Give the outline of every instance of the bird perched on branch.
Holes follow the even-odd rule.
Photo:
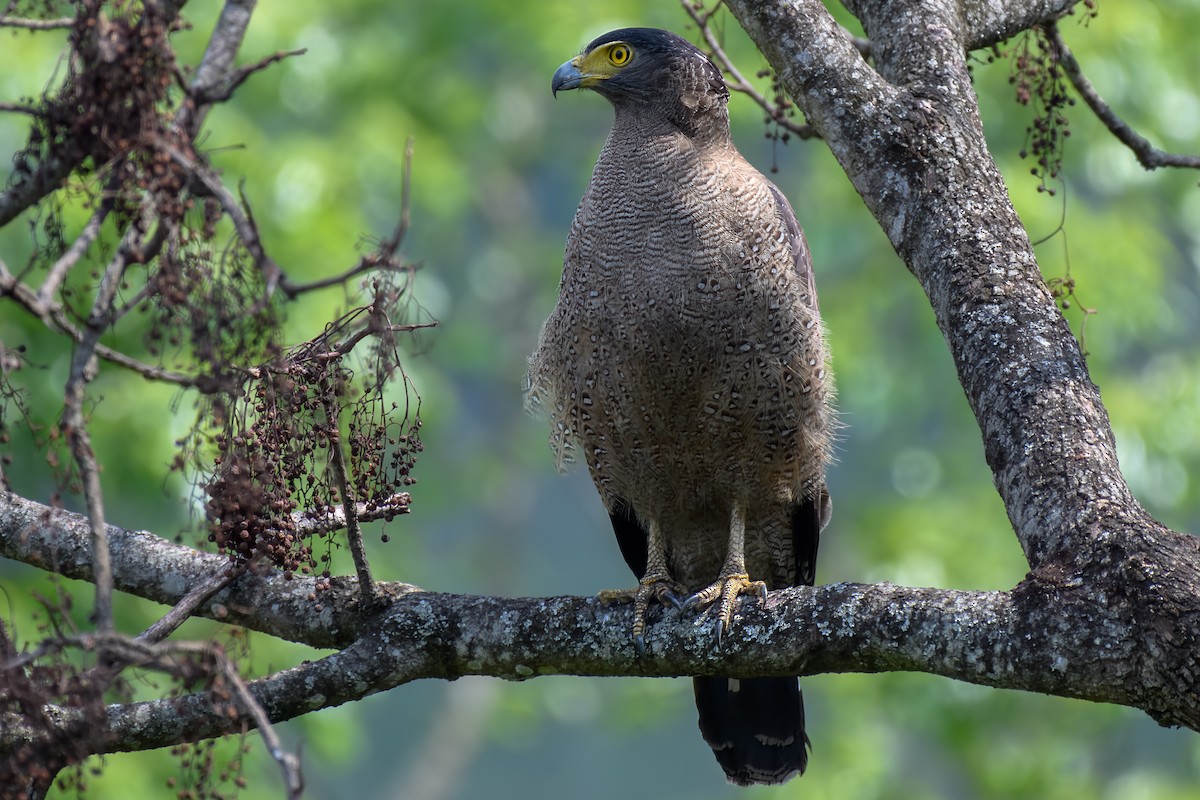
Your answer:
[[[634,640],[640,652],[650,604],[672,602],[686,609],[711,609],[718,636],[737,633],[731,626],[740,594],[762,600],[770,588],[813,584],[819,535],[831,512],[824,471],[830,458],[833,392],[808,249],[801,229],[783,194],[739,154],[731,139],[727,106],[729,93],[720,72],[698,48],[668,31],[631,28],[605,33],[554,72],[552,90],[592,89],[612,102],[616,116],[567,238],[559,298],[530,360],[528,404],[550,416],[551,443],[561,466],[581,454],[608,511],[624,559],[640,581],[635,589],[601,592],[601,600],[634,602]],[[805,769],[807,757],[803,704],[796,678],[735,678],[694,678],[700,730],[731,781],[739,784],[780,783]]]

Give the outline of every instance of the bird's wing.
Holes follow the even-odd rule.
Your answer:
[[[772,182],[768,184],[780,215],[785,224],[793,257],[794,267],[807,287],[809,303],[814,311],[819,311],[816,286],[811,257],[803,232],[791,207],[783,193]]]

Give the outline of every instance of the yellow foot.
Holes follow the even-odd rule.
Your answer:
[[[722,632],[727,631],[731,625],[735,600],[741,595],[746,594],[758,595],[760,602],[765,602],[767,595],[767,587],[763,581],[750,581],[748,574],[742,573],[718,577],[717,581],[689,597],[683,604],[683,610],[702,609],[717,603],[717,616],[719,620],[718,640]]]
[[[668,602],[676,608],[682,607],[679,596],[685,590],[666,575],[648,575],[640,581],[638,586],[632,589],[604,590],[598,593],[598,599],[605,605],[618,602],[628,602],[632,600],[634,604],[633,638],[637,652],[641,656],[645,651],[644,631],[649,603],[652,598],[665,606]]]

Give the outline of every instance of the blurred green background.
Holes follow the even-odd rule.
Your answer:
[[[552,101],[548,86],[555,67],[597,34],[624,25],[653,25],[695,36],[675,3],[393,2],[389,1],[260,3],[240,56],[243,64],[280,49],[307,47],[308,53],[257,75],[209,117],[204,143],[232,186],[242,179],[270,252],[296,278],[324,277],[353,263],[367,238],[387,235],[399,211],[404,141],[413,136],[412,229],[403,252],[422,265],[416,296],[442,324],[421,336],[405,365],[422,395],[426,450],[417,466],[412,515],[390,524],[391,543],[369,540],[377,576],[441,591],[509,595],[587,594],[632,583],[586,474],[554,475],[543,422],[525,417],[520,392],[525,359],[554,300],[565,233],[612,117],[603,99],[580,91]],[[1160,728],[1139,711],[965,685],[918,674],[815,676],[804,681],[814,751],[807,776],[781,788],[741,790],[728,786],[696,729],[689,680],[543,678],[520,684],[478,678],[410,685],[280,727],[287,743],[302,750],[309,798],[688,798],[1194,798],[1200,790],[1200,738]],[[1006,589],[1021,579],[1026,568],[984,464],[980,438],[927,303],[821,142],[776,144],[748,99],[733,97],[734,135],[744,153],[781,185],[806,230],[815,262],[846,427],[830,479],[836,511],[823,543],[818,581],[882,581],[967,589]],[[1085,326],[1090,365],[1116,429],[1122,466],[1137,497],[1160,519],[1181,531],[1200,528],[1200,197],[1194,172],[1147,173],[1081,106],[1074,108],[1065,164],[1066,189],[1049,198],[1018,156],[1032,111],[1015,103],[1007,60],[973,68],[990,140],[1036,248],[1046,277],[1074,277],[1080,303],[1097,310]],[[1104,3],[1090,25],[1064,21],[1063,32],[1099,90],[1135,127],[1169,150],[1200,151],[1200,2]],[[187,488],[165,474],[175,440],[190,423],[191,398],[107,368],[95,385],[95,428],[110,520],[171,535],[188,524]],[[39,419],[52,420],[60,409],[67,351],[10,303],[0,305],[0,342],[28,345],[30,366],[20,374]],[[65,35],[0,32],[0,101],[34,96],[55,77]],[[92,798],[164,798],[178,763],[165,752],[110,756],[88,790]],[[0,561],[6,617],[24,642],[36,639],[29,589],[48,590],[40,572]],[[12,442],[14,489],[45,502],[54,490],[50,472],[25,435]],[[348,299],[333,288],[290,313],[289,340],[309,339]],[[194,28],[175,37],[182,62],[196,64],[221,4],[192,2],[184,9]],[[252,738],[243,798],[280,797],[278,770]],[[252,663],[256,675],[321,653],[255,636]],[[19,270],[31,247],[27,216],[0,231],[0,257]],[[728,50],[747,75],[766,65],[728,14],[722,23]],[[125,597],[119,604],[122,630],[137,632],[165,609]],[[17,114],[0,114],[0,154],[21,149],[27,122]],[[203,636],[215,626],[196,620],[179,635]],[[86,615],[89,589],[69,583]],[[1082,317],[1077,303],[1066,315],[1078,333]],[[68,228],[85,218],[68,210]]]

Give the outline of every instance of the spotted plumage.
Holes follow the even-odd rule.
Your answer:
[[[813,582],[818,536],[830,512],[824,477],[831,447],[833,391],[807,245],[783,194],[738,153],[729,135],[726,86],[714,64],[690,43],[664,30],[623,29],[601,36],[555,73],[554,89],[591,88],[612,101],[616,116],[568,235],[558,302],[547,321],[530,362],[528,401],[551,419],[551,444],[560,464],[584,460],[611,518],[624,558],[641,581],[637,590],[604,594],[634,600],[640,645],[647,602],[691,594],[684,607],[714,605],[719,625],[728,630],[738,594]],[[701,730],[735,783],[779,782],[804,769],[806,758],[803,710],[795,679],[721,679],[696,680]]]

